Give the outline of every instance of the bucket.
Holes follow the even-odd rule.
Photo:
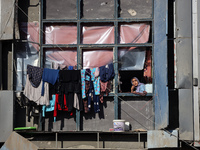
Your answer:
[[[121,132],[123,132],[125,129],[125,120],[113,120],[113,125],[114,131]]]

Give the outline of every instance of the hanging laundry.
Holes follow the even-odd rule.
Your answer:
[[[64,111],[68,111],[67,103],[65,94],[64,96],[64,100],[63,98],[64,105],[65,106],[61,107],[58,101],[59,97],[59,94],[57,94],[55,95],[55,99],[54,112],[54,122],[56,122],[57,112],[59,110]]]
[[[55,102],[56,96],[54,95],[52,95],[52,99],[50,101],[50,105],[47,106],[43,105],[42,110],[42,116],[45,117],[45,112],[49,112],[54,111]]]
[[[100,74],[100,79],[102,82],[106,82],[114,78],[115,74],[113,64],[112,62],[111,64],[109,64],[106,66],[101,66],[100,69],[99,76]]]
[[[100,96],[100,102],[103,103],[103,97],[105,93],[106,95],[107,97],[110,92],[111,85],[110,87],[111,83],[111,81],[104,82],[100,81],[101,92],[99,98]]]
[[[63,95],[67,95],[66,96],[68,111],[72,111],[74,103],[74,93],[76,93],[78,97],[79,101],[79,106],[81,111],[83,108],[81,94],[81,75],[80,70],[61,70],[59,73],[60,90],[59,97],[59,102],[62,101],[63,97]]]
[[[34,101],[37,105],[49,105],[49,85],[46,81],[44,84],[45,90],[44,89],[44,94],[45,95],[41,96],[42,86],[42,82],[40,82],[40,84],[37,88],[33,87],[31,83],[30,84],[29,76],[27,73],[25,88],[23,92],[24,94],[30,101]]]
[[[41,94],[43,97],[44,93],[44,84],[47,82],[52,84],[53,86],[55,84],[59,77],[59,70],[52,69],[44,68],[42,78],[43,83],[42,86],[42,90]]]
[[[91,107],[91,102],[93,101],[94,106],[94,110],[95,112],[99,112],[100,111],[99,107],[99,103],[100,87],[100,77],[97,77],[96,79],[95,74],[96,68],[92,68],[94,69],[86,69],[85,78],[86,82],[85,80],[85,92],[87,97],[84,101],[85,114],[86,113],[89,111],[90,111]],[[85,106],[87,102],[87,109]]]
[[[33,66],[29,65],[27,65],[27,73],[29,76],[29,80],[31,83],[33,87],[37,88],[40,84],[41,80],[42,80],[43,68]]]

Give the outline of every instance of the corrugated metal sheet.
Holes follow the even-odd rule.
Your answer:
[[[147,132],[147,147],[150,148],[159,148],[174,147],[178,147],[178,132],[177,130],[173,130],[168,132],[160,130],[151,130]]]
[[[15,0],[1,0],[0,3],[0,39],[3,40],[8,40],[13,39],[13,34],[14,18],[14,4]]]
[[[168,91],[167,82],[168,84],[167,75],[167,38],[166,34],[167,28],[167,13],[168,9],[167,8],[168,4],[168,0],[155,0],[154,3],[154,46],[154,81],[155,89],[154,93],[155,97],[154,96],[155,104],[155,128],[158,129],[167,127],[169,119],[168,120],[169,116]]]
[[[5,142],[6,140],[12,132],[13,130],[13,91],[0,91],[0,142]]]

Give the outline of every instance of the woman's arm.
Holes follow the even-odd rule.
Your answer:
[[[131,89],[131,93],[135,93],[134,88],[136,87],[132,85]]]

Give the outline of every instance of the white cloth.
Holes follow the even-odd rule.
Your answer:
[[[75,92],[74,94],[74,109],[75,107],[78,111],[79,109],[79,101],[78,96]]]
[[[27,73],[26,82],[25,88],[24,90],[24,94],[30,101],[34,101],[37,105],[49,105],[49,83],[45,82],[44,87],[45,87],[44,96],[41,96],[42,82],[42,80],[40,84],[37,88],[36,88],[32,86],[29,80],[29,77]]]

